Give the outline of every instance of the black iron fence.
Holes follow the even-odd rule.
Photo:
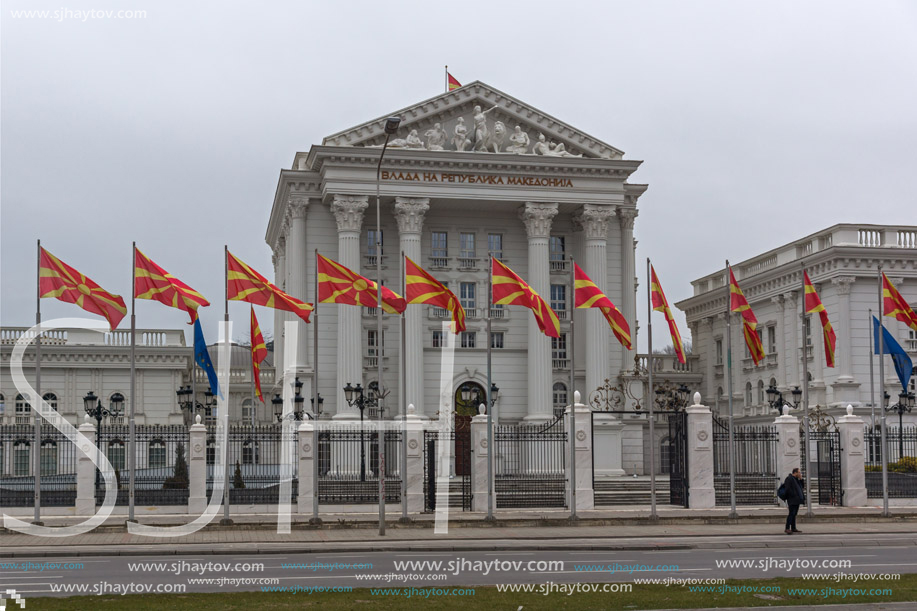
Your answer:
[[[188,501],[190,476],[189,471],[189,430],[181,425],[136,425],[135,505],[166,506],[186,505]],[[97,445],[111,463],[118,486],[116,505],[129,505],[129,425],[103,425],[98,432]],[[97,506],[103,502],[105,494],[105,480],[97,470],[95,496]]]
[[[26,507],[34,504],[34,467],[33,462],[34,428],[31,424],[19,425],[0,425],[0,507]],[[40,439],[40,504],[45,507],[70,507],[75,506],[77,454],[76,446],[59,431],[50,425],[42,425]]]
[[[902,428],[886,428],[886,452],[889,498],[917,498],[917,427]],[[866,448],[865,475],[868,498],[883,498],[882,474],[881,427],[867,428],[864,437]]]
[[[843,492],[841,484],[840,449],[840,440],[839,431],[810,431],[811,451],[807,447],[804,431],[800,431],[801,458],[800,465],[804,480],[808,478],[811,492],[820,505],[841,505]],[[809,480],[809,468],[811,464],[813,477]],[[784,479],[788,474],[781,474]]]
[[[737,505],[772,505],[776,503],[776,494],[778,475],[776,471],[776,463],[778,434],[774,426],[743,426],[734,428],[735,494]],[[717,505],[731,505],[729,457],[729,442],[728,421],[714,418],[713,446],[714,450],[714,486]]]
[[[443,502],[438,496],[438,483],[444,479],[448,481],[448,506],[468,511],[472,510],[471,465],[471,457],[472,451],[470,429],[459,430],[428,430],[424,432],[424,511],[435,511],[438,502]],[[452,452],[443,452],[450,459],[443,465],[440,457],[441,449],[446,450],[451,446]]]
[[[319,477],[318,482],[319,504],[370,504],[379,502],[379,469],[384,467],[385,503],[397,503],[401,501],[401,455],[402,431],[383,431],[383,466],[380,465],[379,434],[374,427],[342,427],[318,431],[318,447]]]
[[[500,425],[495,427],[494,436],[495,480],[496,508],[522,508],[567,507],[566,484],[566,453],[565,448],[567,437],[563,417],[542,425]]]
[[[230,425],[228,434],[229,492],[230,504],[275,504],[279,502],[282,478],[292,478],[290,502],[295,502],[298,492],[298,455],[296,449],[296,427],[285,433],[280,422],[267,425]],[[214,478],[223,478],[224,474],[216,470],[217,455],[216,448],[217,427],[208,427],[206,455],[207,471],[207,499],[213,495]]]

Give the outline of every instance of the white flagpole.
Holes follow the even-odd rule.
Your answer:
[[[40,238],[37,242],[36,295],[36,323],[39,327],[35,340],[36,351],[35,374],[36,382],[35,389],[37,396],[29,398],[33,420],[34,432],[33,455],[34,483],[34,513],[32,525],[43,525],[40,519],[40,499],[41,495],[40,472],[41,424],[41,418],[39,414],[42,400],[41,389],[41,339],[42,331],[40,327],[41,321],[40,304],[41,294],[40,283],[41,249]]]
[[[812,503],[810,491],[810,482],[811,478],[810,467],[811,446],[810,427],[808,415],[808,405],[809,399],[808,386],[808,346],[805,333],[806,327],[805,282],[804,272],[801,276],[802,287],[801,292],[801,310],[800,317],[802,326],[803,348],[802,352],[803,380],[803,415],[805,450],[804,460],[806,469],[805,487],[806,507],[806,517],[812,517]],[[805,264],[801,264],[803,273]]]
[[[131,316],[130,370],[130,394],[129,419],[129,522],[135,522],[135,485],[136,451],[135,406],[136,395],[135,390],[135,356],[136,334],[135,300],[136,292],[136,242],[132,242],[132,251]]]
[[[735,485],[734,454],[734,431],[733,382],[732,369],[733,365],[731,341],[731,269],[728,260],[726,260],[727,286],[727,309],[726,316],[727,342],[728,394],[728,409],[729,413],[728,424],[728,456],[730,483],[730,503],[731,509],[729,518],[737,518]]]
[[[651,509],[650,520],[658,520],[657,509],[655,463],[655,455],[656,441],[655,443],[653,384],[653,351],[652,328],[652,304],[651,262],[647,257],[647,314],[648,352],[647,360],[648,378],[647,390],[645,396],[647,404],[649,421],[650,453]]]
[[[495,403],[492,393],[493,382],[492,377],[492,344],[491,307],[493,303],[492,281],[493,267],[493,257],[491,257],[490,272],[488,279],[488,296],[486,326],[487,332],[486,344],[487,348],[486,356],[487,370],[487,388],[485,392],[486,401],[487,431],[488,452],[487,450],[488,496],[487,512],[486,521],[494,521],[494,492],[495,484],[494,480],[493,455],[495,450],[493,442],[493,411]]]
[[[887,444],[887,423],[886,412],[884,403],[885,391],[884,366],[884,355],[885,351],[884,342],[883,299],[882,266],[881,262],[878,266],[878,288],[879,308],[878,313],[879,327],[879,372],[880,390],[879,395],[882,409],[881,414],[881,448],[882,470],[883,502],[883,516],[890,516],[888,496]],[[903,433],[899,430],[899,435]]]
[[[318,271],[317,262],[318,252],[315,248],[314,267],[315,273],[314,278],[315,282],[314,305],[312,314],[313,348],[313,426],[312,432],[313,464],[313,514],[309,524],[321,525],[322,521],[319,515],[319,439],[318,426],[319,406],[318,375],[319,365],[318,342],[317,310],[319,305],[318,290]],[[330,451],[330,438],[329,440],[329,453]]]
[[[399,472],[401,480],[402,515],[400,522],[409,524],[407,493],[407,475],[406,471],[407,455],[407,422],[406,375],[406,309],[401,315],[400,326],[401,332],[400,355],[400,400],[402,404],[401,412],[402,420],[402,437],[400,447],[401,451]],[[400,259],[402,283],[402,295],[407,300],[406,287],[406,265],[404,252],[402,249]]]
[[[571,487],[571,511],[570,520],[577,520],[576,505],[576,452],[575,448],[576,416],[576,404],[574,392],[575,382],[574,322],[575,304],[575,259],[571,256],[570,282],[569,335],[567,347],[570,355],[570,384],[568,392],[568,399],[570,403],[570,431],[569,435]]]

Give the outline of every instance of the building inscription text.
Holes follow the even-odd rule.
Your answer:
[[[440,172],[426,172],[394,171],[382,170],[381,175],[382,180],[401,181],[456,183],[498,185],[529,186],[572,188],[573,184],[570,179],[562,178],[553,178],[533,176],[511,176],[483,174],[463,174]]]

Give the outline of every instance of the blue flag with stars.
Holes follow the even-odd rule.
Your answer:
[[[203,334],[199,317],[194,323],[194,358],[196,363],[207,375],[210,387],[210,391],[221,398],[224,398],[220,392],[216,373],[211,360]]]

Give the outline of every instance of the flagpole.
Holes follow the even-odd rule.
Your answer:
[[[318,351],[318,341],[317,310],[319,305],[318,292],[318,273],[317,260],[318,252],[315,248],[315,270],[314,279],[315,283],[314,304],[312,315],[313,333],[313,415],[312,439],[313,457],[312,463],[313,471],[313,515],[309,523],[313,525],[321,525],[322,521],[319,515],[319,455],[318,412],[320,405],[318,387],[318,368],[319,364]],[[330,438],[329,440],[329,459],[330,457]]]
[[[445,91],[447,92],[449,91],[448,82],[448,65],[445,65]]]
[[[878,288],[879,308],[878,313],[879,327],[879,378],[880,388],[879,397],[882,402],[881,423],[881,448],[882,470],[883,504],[883,516],[890,517],[888,494],[887,451],[887,431],[886,412],[884,404],[885,390],[884,367],[884,355],[885,351],[884,342],[883,300],[882,263],[878,264]]]
[[[571,255],[570,280],[570,320],[568,346],[570,357],[570,383],[568,395],[570,402],[570,431],[569,444],[570,448],[571,500],[571,509],[570,520],[575,522],[578,518],[576,511],[577,506],[576,491],[576,451],[575,447],[576,417],[576,404],[574,392],[575,384],[575,365],[574,332],[575,292],[575,259]]]
[[[487,503],[487,512],[486,521],[494,521],[494,484],[493,455],[494,451],[493,438],[493,416],[492,412],[495,406],[495,402],[492,396],[492,373],[491,306],[493,302],[492,284],[493,266],[493,257],[491,257],[491,272],[488,277],[488,298],[486,323],[487,335],[486,343],[487,347],[486,357],[487,375],[487,388],[485,392],[486,399],[487,433],[487,480],[488,484]]]
[[[131,332],[130,355],[130,389],[129,422],[129,513],[128,522],[135,522],[135,482],[136,448],[135,411],[135,357],[136,335],[135,301],[136,293],[136,242],[132,242],[132,273],[131,296]]]
[[[655,439],[653,385],[653,351],[652,328],[652,297],[651,264],[649,256],[647,262],[647,318],[648,352],[647,360],[648,378],[647,390],[645,396],[649,412],[650,464],[651,520],[658,520],[656,491],[655,464],[655,452],[656,444]]]
[[[224,460],[224,471],[223,475],[224,483],[223,517],[221,521],[221,525],[231,525],[230,512],[229,471],[229,448],[227,442],[225,452],[226,460]],[[224,245],[224,331],[223,342],[229,342],[231,338],[225,337],[228,330],[229,317],[228,306],[228,245]],[[228,398],[229,389],[226,388],[227,396],[225,402],[225,414],[220,414],[220,419],[228,429]],[[221,349],[220,353],[221,357],[225,351]],[[228,430],[225,436],[228,442]],[[221,369],[224,367],[221,363]]]
[[[801,292],[801,310],[800,317],[802,326],[803,348],[802,352],[803,378],[803,417],[805,444],[805,453],[804,458],[806,470],[805,487],[806,509],[806,516],[811,518],[813,514],[810,490],[810,456],[811,449],[810,428],[808,414],[809,395],[808,390],[808,345],[806,341],[806,316],[805,270],[804,263],[800,263],[802,271],[801,278],[802,287]]]
[[[401,331],[400,358],[400,397],[402,405],[402,432],[400,464],[402,515],[400,522],[409,524],[407,497],[407,475],[406,471],[407,457],[407,422],[406,377],[406,309],[401,315],[400,327]],[[402,295],[406,297],[406,269],[404,252],[402,249],[400,260],[402,283]]]
[[[36,391],[37,397],[31,398],[31,405],[41,407],[41,339],[41,325],[40,301],[41,297],[40,280],[41,258],[40,238],[37,245],[36,292],[36,323],[38,327],[35,340],[36,352],[35,366],[36,370]],[[37,410],[33,408],[32,411],[34,431],[33,457],[34,479],[34,513],[32,525],[42,525],[40,517],[40,472],[41,420]]]
[[[735,478],[734,463],[734,434],[733,427],[734,419],[733,396],[731,331],[731,288],[729,288],[727,294],[726,331],[727,329],[727,362],[728,374],[727,387],[729,396],[728,399],[728,409],[729,413],[728,422],[728,458],[730,482],[730,500],[731,510],[729,516],[731,518],[737,518],[738,514],[736,510]],[[726,260],[726,266],[727,276],[732,271],[728,261]]]
[[[875,404],[876,399],[874,379],[875,338],[873,337],[869,347],[870,383],[870,388],[871,426],[873,436],[875,431]],[[872,310],[871,307],[868,311],[868,328],[873,336],[875,335]],[[871,442],[871,450],[875,444]],[[872,435],[870,439],[874,439]]]

